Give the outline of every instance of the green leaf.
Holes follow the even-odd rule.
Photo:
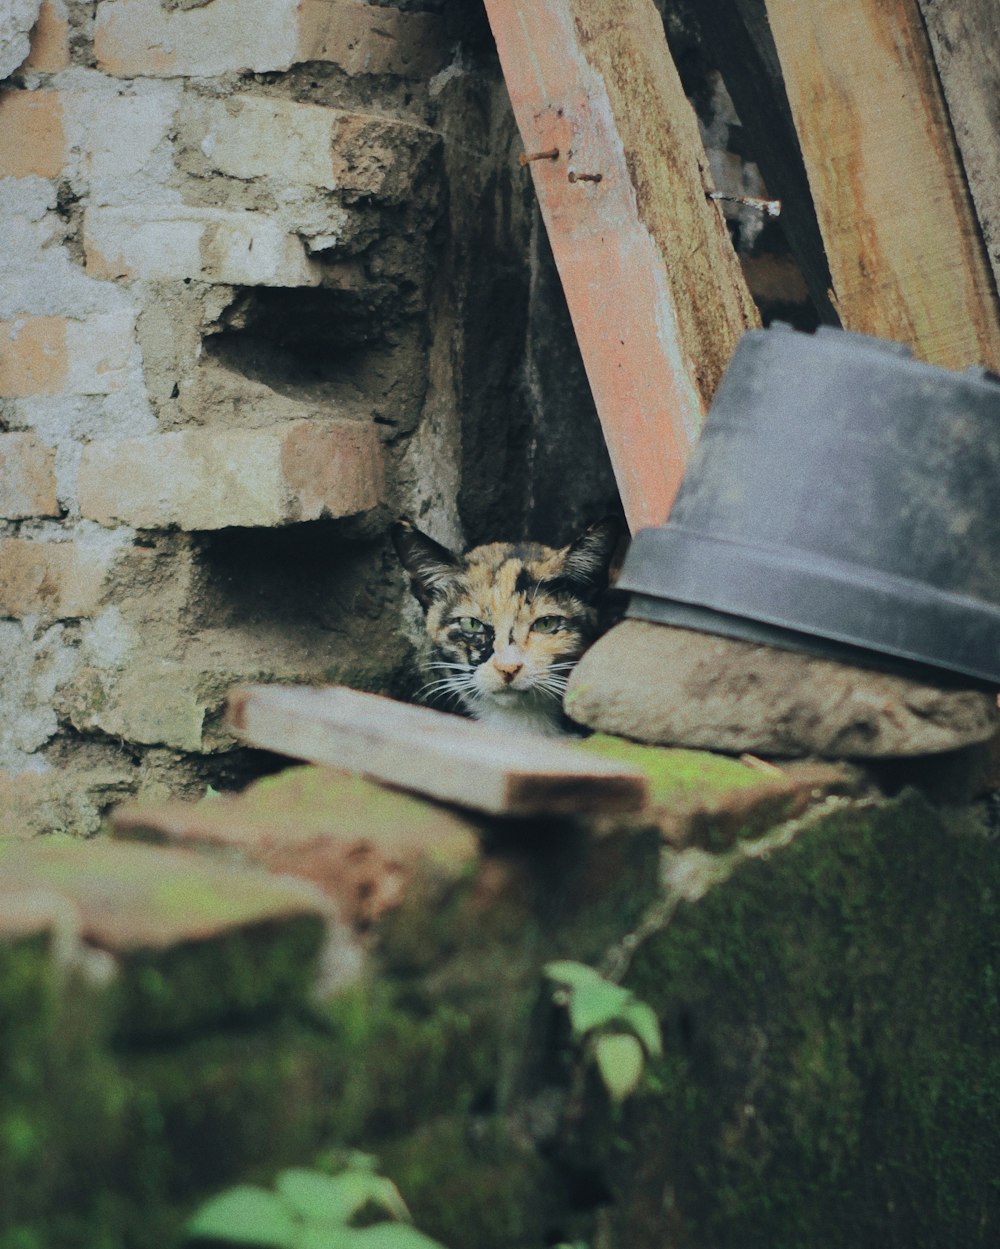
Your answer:
[[[581,984],[570,990],[568,1006],[570,1021],[575,1035],[580,1039],[591,1031],[613,1021],[620,1019],[633,997],[628,991],[606,981],[599,980],[592,984]]]
[[[276,1183],[277,1191],[306,1219],[332,1225],[347,1225],[365,1206],[372,1205],[396,1219],[409,1219],[409,1213],[397,1188],[391,1181],[368,1170],[351,1170],[334,1177],[306,1169],[289,1169],[280,1174]]]
[[[634,998],[624,1011],[621,1017],[635,1032],[650,1057],[660,1057],[662,1053],[662,1038],[659,1020],[654,1010],[646,1003]]]
[[[281,1198],[263,1189],[252,1186],[238,1186],[205,1203],[192,1217],[186,1225],[186,1232],[189,1238],[212,1239],[257,1246],[274,1246],[280,1249],[289,1249],[295,1242],[299,1226],[288,1206]]]
[[[595,1038],[593,1044],[595,1057],[602,1080],[613,1101],[621,1102],[634,1092],[641,1081],[644,1065],[644,1053],[638,1038],[629,1033],[608,1033]]]
[[[606,983],[595,969],[584,964],[569,960],[556,960],[545,964],[543,969],[547,978],[570,987],[574,987],[583,984]]]
[[[364,1249],[364,1241],[360,1239],[362,1232],[357,1229],[344,1225],[338,1226],[318,1223],[308,1224],[303,1228],[295,1245],[295,1249]]]

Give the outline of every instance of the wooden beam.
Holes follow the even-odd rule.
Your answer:
[[[767,10],[830,264],[835,304],[845,328],[908,343],[919,358],[957,369],[974,363],[1000,369],[1000,310],[916,0],[767,0]]]
[[[652,0],[486,0],[486,6],[538,198],[631,529],[659,524],[666,518],[709,401],[742,331],[760,323],[717,205],[705,201],[711,182],[697,124],[667,50],[662,23]]]
[[[228,717],[233,733],[250,745],[352,772],[441,801],[497,815],[600,814],[638,810],[648,795],[646,778],[635,769],[600,759],[557,741],[529,736],[514,738],[456,716],[341,687],[320,688],[248,686],[230,695]]]
[[[929,36],[966,175],[984,237],[995,285],[1000,286],[1000,7],[995,0],[918,0]]]

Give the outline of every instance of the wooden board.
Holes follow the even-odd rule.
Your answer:
[[[917,0],[926,25],[966,175],[984,237],[995,284],[1000,286],[1000,4],[995,0]]]
[[[596,758],[558,740],[497,733],[480,724],[448,714],[341,687],[322,688],[251,686],[238,689],[230,696],[228,714],[231,730],[246,744],[314,762],[326,764],[442,801],[497,815],[588,814],[625,812],[639,809],[646,801],[647,779],[636,770]]]
[[[661,523],[667,516],[705,411],[740,335],[760,322],[730,241],[719,206],[705,200],[711,178],[693,110],[684,95],[653,0],[485,0],[526,155],[558,153],[529,161],[536,191],[631,530]]]
[[[910,344],[917,357],[945,367],[960,368],[977,363],[1000,369],[1000,310],[916,0],[809,0],[767,0],[767,9],[832,274],[834,301],[844,327]]]

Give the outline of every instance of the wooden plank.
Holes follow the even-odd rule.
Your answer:
[[[995,0],[918,0],[929,36],[969,186],[980,223],[995,284],[1000,288],[1000,4]]]
[[[950,128],[949,121],[916,0],[810,0],[767,0],[767,10],[830,264],[834,300],[844,327],[910,344],[916,356],[945,367],[959,368],[978,363],[1000,369],[1000,309]]]
[[[718,207],[706,201],[711,179],[695,119],[667,50],[661,20],[652,0],[485,0],[526,155],[559,153],[529,162],[537,194],[631,530],[661,523],[668,513],[707,405],[742,331],[760,323]]]
[[[637,770],[594,757],[558,741],[534,737],[512,738],[460,717],[341,687],[322,688],[251,686],[236,690],[229,698],[228,717],[233,733],[250,745],[352,772],[446,802],[497,815],[588,814],[625,812],[639,809],[645,802],[648,782]]]

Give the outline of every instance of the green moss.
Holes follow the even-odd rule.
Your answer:
[[[697,904],[682,904],[671,926],[639,950],[628,982],[639,996],[657,1005],[664,1023],[666,1058],[652,1069],[660,1094],[633,1109],[628,1135],[633,1150],[613,1164],[620,1198],[617,1244],[650,1244],[653,1224],[662,1225],[662,1193],[674,1193],[680,1245],[826,1247],[993,1245],[1000,1233],[1000,1191],[995,1126],[1000,1109],[1000,1015],[996,987],[1000,964],[1000,872],[994,847],[979,835],[950,833],[930,809],[911,798],[879,810],[851,809],[828,819],[769,860],[750,860]]]
[[[411,1209],[415,1225],[450,1249],[538,1249],[546,1243],[564,1196],[559,1178],[501,1118],[481,1119],[473,1125],[466,1117],[443,1117],[427,1123],[411,1134],[383,1143],[380,1148],[381,1169],[396,1182]]]
[[[318,916],[301,915],[272,924],[266,923],[223,932],[208,941],[178,943],[162,950],[137,950],[124,960],[114,992],[117,1020],[115,1030],[119,1037],[167,1036],[215,1026],[224,1021],[279,1014],[306,999],[314,982],[318,954],[324,938],[324,924]]]
[[[622,738],[604,734],[596,734],[577,744],[578,748],[639,769],[646,775],[650,783],[650,797],[652,805],[667,806],[678,801],[684,802],[734,790],[760,788],[762,783],[761,773],[729,757],[698,750],[641,745]]]

